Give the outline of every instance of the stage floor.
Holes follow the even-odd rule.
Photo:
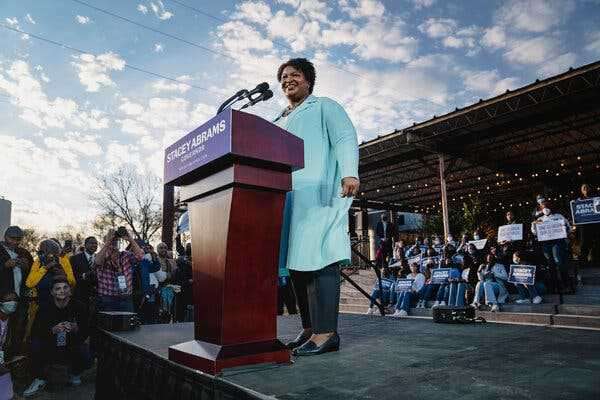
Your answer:
[[[434,324],[431,320],[383,318],[379,316],[340,314],[339,329],[342,343],[340,352],[296,359],[293,365],[263,365],[225,370],[222,379],[278,399],[379,399],[545,399],[600,399],[600,332],[488,323],[463,325]],[[193,333],[193,325],[184,324],[144,326],[138,331],[117,334],[125,339],[165,357],[169,345],[189,340]],[[297,316],[285,316],[278,319],[279,335],[282,341],[293,339],[301,327]]]

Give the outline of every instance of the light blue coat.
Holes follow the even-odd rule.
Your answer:
[[[299,271],[316,271],[336,262],[347,262],[350,258],[350,246],[348,222],[348,212],[353,198],[341,198],[341,178],[346,177],[358,177],[358,147],[356,131],[344,109],[337,103],[329,98],[317,97],[311,95],[285,118],[279,117],[273,122],[304,140],[304,168],[292,173],[292,191],[287,193],[280,249],[280,275],[287,275],[286,268]]]

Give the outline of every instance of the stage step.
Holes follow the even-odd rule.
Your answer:
[[[600,329],[600,316],[576,315],[557,314],[553,316],[553,324],[565,327],[590,328],[595,328]]]
[[[550,325],[552,322],[552,314],[542,313],[527,313],[505,312],[476,311],[476,315],[483,318],[487,321],[491,322],[508,323],[522,323],[527,324]]]
[[[573,315],[596,316],[600,316],[600,305],[578,304],[563,304],[558,306],[558,313],[561,314]]]

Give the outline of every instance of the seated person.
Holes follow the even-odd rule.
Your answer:
[[[366,313],[368,315],[372,315],[377,311],[377,307],[375,307],[375,300],[380,300],[383,306],[389,304],[393,285],[395,281],[389,274],[390,273],[385,271],[381,280],[381,286],[384,293],[381,293],[378,280],[376,280],[374,286],[372,290],[371,295],[370,305]]]
[[[406,279],[413,279],[412,288],[410,291],[406,291],[398,292],[396,286],[394,292],[396,294],[395,311],[392,317],[400,317],[407,316],[411,305],[417,298],[417,293],[421,290],[425,283],[425,275],[419,272],[419,267],[417,263],[412,263],[410,266],[410,273],[406,275]]]
[[[539,293],[544,289],[541,279],[541,269],[537,266],[535,276],[535,285],[513,284],[517,290],[520,298],[516,300],[516,304],[527,304],[531,303],[536,304],[540,304],[543,300]],[[518,251],[513,254],[512,258],[513,264],[534,265],[529,261],[524,258],[524,252]]]
[[[449,300],[450,294],[450,290],[454,283],[453,293],[453,303],[456,303],[458,284],[461,280],[461,264],[454,262],[451,255],[448,253],[442,262],[441,268],[450,268],[448,279],[446,283],[441,284],[438,290],[438,295],[434,304],[433,307],[441,306],[445,306]],[[463,296],[466,288],[463,284],[460,288]]]
[[[51,300],[49,304],[40,307],[32,328],[31,357],[32,374],[35,379],[22,395],[26,397],[32,396],[44,388],[46,384],[45,375],[45,368],[59,361],[65,362],[70,368],[70,384],[75,385],[81,384],[80,374],[90,365],[90,358],[88,344],[88,331],[86,310],[81,304],[71,299],[71,288],[65,276],[57,276],[51,284]]]
[[[431,283],[431,276],[432,264],[426,264],[423,274],[425,279],[424,283],[422,287],[418,292],[418,296],[419,300],[415,308],[426,308],[427,301],[431,299],[435,293],[439,285],[435,285]]]
[[[14,397],[12,378],[8,365],[9,361],[5,355],[7,350],[9,326],[9,317],[17,310],[17,300],[18,298],[15,292],[5,292],[0,295],[0,399],[10,399]]]
[[[409,258],[415,256],[416,256],[422,253],[421,248],[421,243],[422,243],[420,238],[417,238],[414,245],[407,249],[404,257]]]
[[[485,295],[486,303],[491,306],[491,312],[499,311],[499,305],[505,302],[508,297],[508,293],[505,286],[508,276],[505,266],[497,262],[495,255],[489,254],[486,259],[486,263],[481,265],[478,270],[478,281],[475,291],[475,297],[472,306],[478,309],[481,299]]]

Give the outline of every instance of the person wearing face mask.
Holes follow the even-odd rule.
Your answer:
[[[450,245],[451,246],[455,249],[457,248],[457,243],[454,239],[453,235],[451,234],[449,234],[446,239],[446,245]]]
[[[339,309],[340,283],[340,267],[350,262],[350,238],[348,234],[348,211],[359,189],[358,168],[358,143],[355,128],[342,106],[327,97],[317,97],[312,94],[316,79],[316,72],[313,64],[305,58],[295,58],[283,63],[277,71],[277,78],[289,104],[274,121],[278,126],[303,139],[305,164],[303,169],[293,172],[292,191],[287,193],[284,214],[285,218],[280,247],[280,270],[283,276],[287,267],[296,294],[303,328],[295,340],[287,344],[296,356],[308,356],[339,350],[340,340],[337,332]]]
[[[543,300],[539,292],[544,289],[541,277],[541,269],[538,267],[535,274],[535,285],[516,284],[512,284],[516,287],[519,297],[515,302],[518,304],[527,304],[531,303],[536,304],[540,304]],[[512,256],[512,263],[516,265],[532,265],[531,261],[525,258],[523,252],[517,251]]]
[[[402,292],[395,292],[394,301],[395,299],[395,313],[391,316],[395,318],[404,317],[408,315],[411,305],[416,302],[418,294],[422,289],[425,283],[425,275],[419,272],[419,265],[413,262],[410,266],[410,273],[406,275],[406,279],[412,279],[413,281],[411,290]]]
[[[422,253],[421,247],[422,243],[422,241],[421,237],[417,237],[415,241],[415,244],[410,247],[406,251],[406,255],[405,253],[406,258],[410,258],[411,257],[416,256]]]
[[[561,239],[550,240],[541,242],[543,254],[550,265],[556,267],[560,275],[559,287],[563,290],[569,285],[573,291],[573,283],[569,276],[567,266],[568,240],[565,238]],[[547,201],[541,202],[542,215],[531,224],[531,232],[537,237],[537,230],[536,225],[549,221],[562,221],[567,235],[571,232],[571,226],[568,220],[562,214],[553,212],[551,204]]]
[[[508,293],[505,284],[509,277],[503,264],[498,263],[494,255],[488,254],[485,263],[480,266],[477,272],[479,281],[476,286],[474,300],[471,306],[478,308],[484,295],[487,305],[491,306],[491,312],[499,311],[499,305],[504,303],[508,297]]]
[[[536,197],[536,206],[532,213],[532,215],[534,219],[535,220],[542,216],[543,214],[542,209],[542,205],[546,200],[544,195],[539,193]]]
[[[378,221],[376,228],[377,247],[382,249],[382,254],[385,261],[392,255],[392,242],[397,239],[397,233],[396,229],[395,224],[389,221],[389,217],[386,211],[381,216],[380,221]]]
[[[466,233],[465,233],[461,236],[461,240],[456,249],[457,253],[467,253],[468,251],[469,243],[469,235]]]
[[[22,394],[26,397],[33,396],[46,386],[46,367],[52,364],[63,363],[69,365],[70,379],[70,384],[76,386],[81,384],[80,374],[91,364],[87,339],[89,335],[88,324],[88,318],[86,310],[81,304],[72,300],[72,290],[65,276],[57,276],[50,284],[51,302],[40,309],[33,326],[31,348],[31,367],[34,380]]]
[[[12,379],[9,367],[10,360],[6,354],[7,347],[9,336],[9,322],[10,316],[14,314],[17,309],[17,295],[13,292],[8,292],[0,294],[0,400],[10,399],[14,396]]]

